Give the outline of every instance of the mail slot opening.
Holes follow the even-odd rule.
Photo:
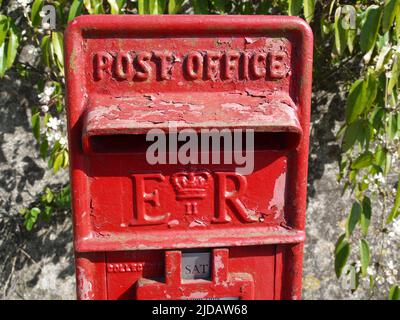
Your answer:
[[[215,138],[203,135],[200,133],[194,133],[181,139],[178,135],[171,136],[165,133],[165,147],[157,148],[157,152],[164,150],[167,152],[179,151],[181,147],[190,143],[200,153],[220,150],[222,152],[240,149],[245,150],[249,150],[253,147],[255,151],[260,150],[288,150],[293,149],[298,145],[301,135],[297,132],[256,132],[252,135],[248,135],[244,130],[240,137],[235,135],[232,130],[232,134],[225,135],[221,135]],[[84,148],[87,152],[92,153],[110,154],[115,153],[138,153],[145,152],[151,146],[155,147],[155,144],[161,145],[158,138],[146,138],[146,134],[111,134],[109,135],[93,135],[84,140]]]

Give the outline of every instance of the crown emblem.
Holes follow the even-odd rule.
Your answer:
[[[207,194],[207,190],[210,178],[210,174],[207,172],[180,172],[182,173],[177,173],[171,176],[171,182],[175,192],[177,200],[188,199],[204,199]]]

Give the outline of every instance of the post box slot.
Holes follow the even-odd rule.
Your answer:
[[[114,135],[97,135],[91,136],[88,140],[88,150],[92,153],[130,153],[143,152],[144,148],[152,142],[146,142],[146,135],[136,135],[116,134]]]
[[[215,93],[177,94],[167,93],[152,95],[147,94],[125,98],[94,98],[91,102],[84,120],[83,137],[83,146],[85,151],[91,153],[124,153],[137,152],[153,142],[146,142],[146,134],[153,129],[161,130],[167,134],[171,132],[170,129],[177,131],[188,129],[198,132],[222,135],[223,130],[255,130],[255,149],[283,150],[295,147],[299,142],[302,132],[297,113],[297,107],[288,94],[283,92],[273,92],[269,92]]]
[[[89,137],[84,148],[90,153],[114,153],[118,154],[123,153],[133,153],[146,152],[147,148],[155,142],[153,141],[146,141],[146,135],[142,134],[111,134],[107,135],[94,135]],[[295,148],[297,146],[300,139],[300,134],[295,132],[254,132],[254,150],[287,150]],[[198,148],[199,152],[204,152],[208,150],[201,150],[201,134],[197,134]],[[245,132],[242,135],[242,139],[243,151],[246,146],[246,141]],[[220,139],[220,151],[224,151],[224,139]],[[178,149],[187,142],[185,141],[177,141],[177,149]],[[168,149],[168,142],[170,138],[169,134],[166,134],[167,147],[165,151],[170,152],[171,149]],[[214,150],[211,139],[210,138],[209,151]],[[232,146],[234,137],[232,134]]]

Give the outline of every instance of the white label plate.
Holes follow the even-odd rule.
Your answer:
[[[182,279],[211,279],[211,254],[207,252],[200,252],[196,253],[182,253],[182,268],[181,273]]]

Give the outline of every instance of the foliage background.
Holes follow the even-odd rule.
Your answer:
[[[4,262],[0,276],[3,297],[25,298],[39,290],[45,297],[72,298],[73,276],[71,249],[71,229],[69,217],[69,191],[64,168],[68,168],[68,153],[65,136],[63,48],[63,31],[70,20],[77,15],[102,13],[119,14],[205,13],[218,14],[283,14],[300,15],[310,23],[315,33],[315,67],[310,159],[309,198],[307,228],[309,238],[306,244],[304,285],[306,298],[400,298],[398,269],[400,226],[399,217],[400,195],[398,179],[399,167],[398,163],[400,120],[397,84],[400,72],[400,51],[398,44],[400,33],[400,0],[366,1],[308,0],[239,1],[209,0],[148,0],[128,1],[122,0],[48,1],[11,0],[0,2],[0,93],[0,145],[0,202],[1,208],[0,229],[4,236],[0,241],[0,255]],[[44,22],[46,5],[52,5],[56,13],[56,24],[54,30],[49,22]],[[66,293],[58,294],[53,292],[61,283]]]

